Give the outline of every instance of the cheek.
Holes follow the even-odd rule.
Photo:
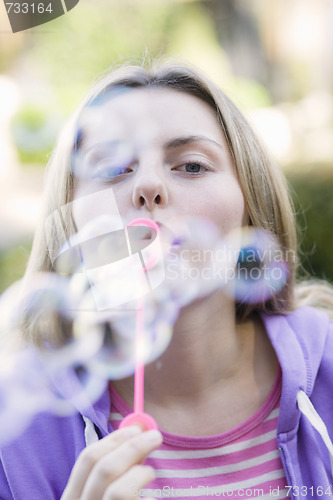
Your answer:
[[[225,198],[225,203],[223,204],[225,208],[225,212],[227,215],[225,222],[230,229],[241,227],[247,224],[248,216],[242,191],[238,183],[234,188],[227,191]]]
[[[79,182],[74,189],[74,197],[71,208],[74,221],[78,230],[82,229],[87,224],[96,219],[98,219],[102,216],[107,216],[117,225],[121,225],[120,211],[113,188],[107,187],[103,189],[96,189],[87,183]]]
[[[235,182],[226,184],[218,188],[215,187],[213,192],[211,191],[209,196],[202,197],[207,201],[203,204],[201,214],[197,213],[197,215],[201,215],[212,221],[220,230],[224,235],[233,229],[248,225],[248,215],[245,206],[244,198],[240,187],[236,181]]]

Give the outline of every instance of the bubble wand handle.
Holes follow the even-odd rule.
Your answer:
[[[136,327],[135,348],[135,352],[136,362],[134,380],[134,413],[143,413],[144,409],[144,363],[142,357],[142,352],[144,325],[144,305],[142,300],[140,300],[138,306],[136,317]]]
[[[126,427],[132,425],[137,425],[143,428],[143,430],[150,430],[158,428],[156,421],[148,414],[144,412],[144,363],[142,351],[143,351],[144,339],[144,302],[142,298],[138,302],[138,306],[136,316],[135,347],[135,362],[134,385],[134,412],[126,416],[121,422],[119,428]],[[128,226],[142,225],[147,226],[155,230],[159,233],[159,227],[153,220],[141,218],[132,221]],[[149,267],[146,265],[145,272]]]

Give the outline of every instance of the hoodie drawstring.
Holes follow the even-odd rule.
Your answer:
[[[304,391],[300,390],[297,394],[297,401],[298,407],[304,416],[308,419],[311,424],[318,432],[321,436],[328,450],[330,457],[332,477],[333,475],[333,445],[328,432],[327,428],[324,422],[315,409],[309,398]]]
[[[92,421],[86,417],[82,416],[83,419],[85,423],[85,429],[84,433],[86,446],[88,446],[93,443],[99,440],[95,427]]]

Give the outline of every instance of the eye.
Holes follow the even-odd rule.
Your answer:
[[[98,144],[81,153],[79,157],[79,167],[88,179],[104,182],[109,182],[121,180],[128,174],[132,172],[136,162],[134,152],[126,141],[109,141],[111,142]]]
[[[103,162],[98,164],[94,166],[92,176],[93,179],[110,180],[114,180],[119,178],[124,175],[132,172],[133,171],[131,167],[127,165],[112,165],[107,162]]]
[[[195,175],[196,174],[200,174],[205,172],[209,170],[209,168],[204,164],[198,161],[194,161],[192,162],[188,162],[176,168],[175,170],[186,173]]]

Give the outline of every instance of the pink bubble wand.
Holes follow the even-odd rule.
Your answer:
[[[134,411],[123,419],[120,424],[119,428],[135,425],[142,427],[145,430],[157,429],[158,426],[155,420],[148,414],[144,412],[144,363],[142,349],[144,341],[144,300],[141,298],[138,302],[136,317],[135,346],[135,362],[134,385]],[[147,226],[157,231],[159,235],[159,226],[152,220],[144,218],[132,220],[127,226],[134,226],[138,225],[143,226]],[[148,262],[144,269],[145,273],[150,267]]]

